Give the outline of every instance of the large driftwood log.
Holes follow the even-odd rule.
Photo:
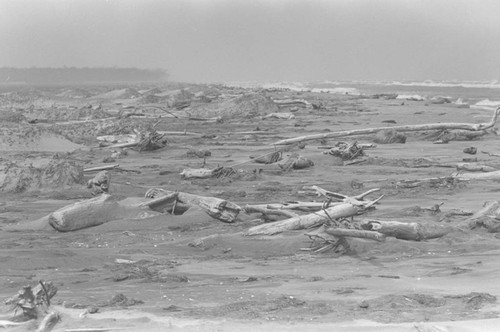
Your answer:
[[[68,232],[99,225],[114,220],[122,219],[126,218],[131,219],[143,219],[162,214],[154,211],[158,206],[168,204],[176,201],[191,206],[198,206],[209,215],[214,218],[224,222],[234,222],[242,208],[237,205],[228,201],[213,197],[206,197],[185,193],[169,192],[165,191],[165,195],[151,200],[141,199],[126,199],[118,201],[116,198],[108,194],[103,194],[97,197],[68,205],[52,213],[48,217],[48,223],[56,230],[62,232]]]
[[[264,206],[250,205],[246,205],[243,209],[247,214],[256,213],[260,213],[264,215],[273,215],[284,216],[288,218],[299,217],[296,213],[289,211],[285,209],[271,209]]]
[[[385,235],[379,232],[375,231],[371,231],[351,229],[337,228],[332,227],[324,229],[326,233],[336,237],[352,237],[368,239],[373,240],[380,242],[385,241]]]
[[[331,218],[334,219],[344,218],[354,216],[361,212],[362,208],[349,203],[344,203],[313,213],[295,217],[279,221],[256,226],[249,229],[245,234],[246,236],[261,235],[273,235],[281,233],[287,230],[298,230],[312,228],[320,225]]]
[[[120,164],[111,164],[113,165],[108,165],[92,167],[93,168],[87,168],[82,171],[85,173],[92,172],[96,172],[101,171],[114,169],[120,166],[118,165]]]
[[[442,237],[455,229],[453,227],[438,225],[425,225],[413,222],[408,223],[395,221],[369,220],[361,221],[361,227],[366,230],[371,231],[375,231],[384,234],[384,235],[394,237],[398,239],[418,241]]]
[[[333,138],[358,135],[364,135],[377,133],[386,130],[394,130],[400,132],[409,132],[413,131],[457,129],[472,131],[478,131],[487,129],[494,126],[500,113],[500,106],[494,112],[490,121],[486,123],[473,124],[471,123],[434,123],[430,124],[408,125],[388,127],[368,128],[343,131],[331,132],[320,134],[302,136],[278,141],[273,144],[276,145],[284,145],[307,141],[313,140]]]
[[[214,176],[214,170],[212,169],[207,169],[203,168],[199,169],[195,169],[187,168],[189,169],[184,169],[180,174],[181,178],[187,179],[192,178],[210,178]]]
[[[461,181],[478,180],[494,180],[499,181],[500,179],[500,170],[496,170],[498,171],[494,171],[482,173],[457,173],[453,175],[454,178]]]
[[[249,229],[245,234],[246,236],[259,235],[272,235],[280,233],[287,230],[296,230],[312,228],[321,225],[326,221],[350,217],[364,213],[368,209],[373,207],[383,196],[373,201],[360,201],[351,197],[346,197],[344,202],[328,207],[324,208],[320,211],[283,220],[266,224],[256,226]]]
[[[61,232],[67,232],[99,225],[109,221],[117,219],[117,211],[119,211],[119,205],[115,199],[111,195],[103,194],[101,196],[69,205],[62,208],[54,212],[49,215],[49,224],[55,229]]]
[[[498,169],[487,165],[471,163],[458,163],[456,166],[457,171],[479,172],[490,172],[497,171]]]
[[[209,215],[214,218],[224,222],[231,223],[235,221],[239,213],[242,209],[241,207],[229,201],[213,197],[208,197],[179,192],[177,196],[178,201],[190,205],[195,205],[201,208]]]

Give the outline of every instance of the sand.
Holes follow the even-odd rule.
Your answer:
[[[366,240],[350,240],[352,251],[342,255],[330,252],[320,254],[302,250],[311,246],[303,231],[292,231],[273,236],[243,237],[241,233],[260,222],[257,215],[241,215],[235,224],[224,224],[195,209],[179,216],[164,215],[142,220],[117,220],[95,227],[68,233],[59,233],[43,224],[43,217],[62,206],[90,197],[84,185],[75,184],[72,188],[42,188],[22,193],[2,192],[0,203],[0,298],[6,298],[14,294],[24,285],[50,279],[59,289],[52,305],[63,317],[54,330],[106,327],[127,331],[256,331],[494,331],[499,324],[500,266],[498,236],[481,229],[453,232],[439,239],[417,242],[389,238],[384,244]],[[141,197],[148,188],[156,187],[227,199],[238,204],[275,203],[294,200],[309,201],[319,199],[305,193],[303,187],[313,185],[352,196],[378,186],[385,196],[375,210],[360,218],[386,219],[429,224],[442,223],[457,224],[468,217],[444,217],[447,211],[458,208],[478,211],[486,201],[497,199],[498,182],[479,181],[452,185],[397,188],[396,181],[451,175],[454,169],[441,167],[410,167],[400,160],[426,159],[438,163],[457,163],[470,156],[462,152],[465,147],[474,146],[481,150],[498,153],[498,137],[491,133],[475,141],[452,141],[447,144],[434,144],[422,134],[410,134],[405,144],[382,144],[365,152],[372,158],[384,158],[384,162],[343,166],[319,147],[333,145],[336,141],[308,142],[304,149],[294,151],[314,161],[314,167],[284,173],[275,165],[265,165],[248,162],[237,167],[244,175],[231,179],[181,179],[178,172],[187,167],[202,167],[203,159],[188,157],[187,153],[191,148],[211,150],[206,167],[228,166],[250,161],[249,157],[273,151],[272,143],[281,139],[322,132],[384,126],[392,119],[397,125],[442,122],[487,122],[492,112],[414,101],[394,105],[394,101],[321,93],[301,93],[297,95],[287,91],[266,92],[269,98],[297,98],[324,103],[325,109],[301,108],[293,110],[296,119],[262,119],[263,109],[255,117],[228,119],[221,123],[206,123],[171,117],[158,124],[157,130],[197,132],[206,136],[172,136],[167,147],[158,151],[139,153],[132,150],[117,162],[124,171],[112,172],[111,194],[123,197]],[[11,144],[5,157],[14,160],[26,157],[26,151],[50,158],[47,152],[66,151],[66,157],[80,161],[85,168],[101,165],[111,150],[98,147],[97,139],[87,141],[85,150],[81,144],[40,140],[26,148],[24,143]],[[479,153],[476,158],[492,166],[500,166],[499,158]],[[414,207],[429,207],[442,201],[441,213],[434,214]],[[6,306],[0,310],[0,319],[12,318],[13,312]],[[119,303],[109,301],[118,294],[124,294],[130,301]],[[138,127],[157,120],[131,119]],[[113,99],[101,101],[104,109],[115,107]],[[371,143],[373,137],[357,137],[360,143]],[[98,307],[98,313],[85,313],[89,307]],[[220,98],[221,105],[229,105],[228,99]],[[12,331],[30,330],[26,325]],[[70,106],[74,99],[64,101]]]

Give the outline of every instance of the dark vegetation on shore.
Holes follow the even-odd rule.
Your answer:
[[[86,83],[92,83],[133,82],[160,82],[168,80],[168,73],[162,69],[150,69],[128,68],[109,67],[83,68],[70,67],[56,68],[41,68],[37,67],[25,68],[20,68],[4,67],[0,69],[0,83],[35,84]]]

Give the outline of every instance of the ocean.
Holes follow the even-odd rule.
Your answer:
[[[491,109],[500,106],[500,82],[496,81],[486,82],[459,82],[455,81],[439,82],[430,81],[418,82],[367,82],[331,81],[323,82],[305,83],[299,82],[248,84],[245,86],[259,86],[265,88],[283,88],[298,91],[307,91],[339,94],[362,95],[368,96],[378,94],[397,94],[399,99],[413,98],[414,99],[429,100],[434,97],[438,96],[447,98],[452,102],[460,104],[469,104],[471,108]],[[237,84],[244,87],[245,84]]]

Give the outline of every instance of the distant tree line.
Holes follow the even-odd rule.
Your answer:
[[[149,69],[127,68],[110,67],[94,68],[78,68],[74,67],[52,68],[40,68],[36,67],[26,68],[11,68],[5,67],[0,69],[0,83],[50,84],[67,83],[80,83],[121,82],[153,82],[166,81],[168,78],[168,73],[162,69]]]

